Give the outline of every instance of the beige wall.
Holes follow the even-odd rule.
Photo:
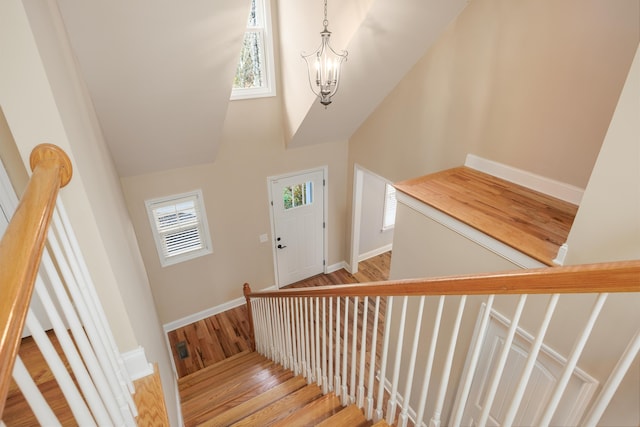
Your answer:
[[[4,53],[0,65],[0,103],[17,148],[25,165],[32,147],[42,142],[54,143],[64,149],[70,157],[75,170],[71,183],[61,191],[61,196],[69,215],[120,351],[125,352],[143,346],[149,361],[158,362],[163,382],[169,417],[173,425],[178,425],[176,391],[170,360],[156,313],[142,262],[114,167],[103,140],[84,87],[76,74],[75,65],[60,23],[55,2],[33,2],[7,1],[0,4],[0,49]]]
[[[14,139],[12,135],[5,117],[0,108],[0,157],[14,189],[19,198],[24,191],[29,180],[29,176],[22,161]]]
[[[566,264],[572,264],[633,259],[640,259],[640,81],[640,47],[636,53],[634,61],[607,133],[580,207],[568,238],[569,249]]]
[[[259,243],[259,234],[267,233],[271,239],[267,185],[267,177],[290,172],[328,165],[328,266],[344,260],[346,193],[345,189],[347,146],[346,141],[289,150],[285,150],[278,97],[253,100],[230,102],[227,114],[222,145],[215,163],[147,175],[121,178],[122,184],[151,284],[161,322],[167,323],[221,304],[242,296],[242,284],[247,281],[255,290],[275,285],[271,243]],[[144,204],[146,199],[180,193],[198,188],[202,188],[213,245],[213,254],[164,268],[160,266]]]
[[[471,153],[579,187],[585,187],[606,131],[640,36],[640,3],[636,1],[517,1],[476,0],[471,2],[427,53],[350,139],[349,164],[355,162],[396,182],[464,163],[466,154]]]

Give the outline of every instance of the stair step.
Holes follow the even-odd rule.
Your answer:
[[[224,387],[212,387],[189,400],[182,403],[182,409],[186,422],[187,427],[198,424],[218,415],[275,387],[293,378],[293,373],[289,370],[282,368],[274,370],[270,369],[248,378],[239,378],[235,383],[227,382]]]
[[[252,361],[267,359],[258,353],[245,351],[218,362],[178,379],[178,384],[181,386],[187,386],[200,381],[204,378],[217,375],[224,372],[228,369],[230,369],[241,364],[246,364]]]
[[[333,427],[338,426],[361,427],[368,427],[372,425],[372,423],[366,419],[361,409],[359,409],[356,405],[352,404],[341,410],[341,411],[334,415],[317,424],[317,427]]]
[[[388,423],[384,420],[381,420],[377,422],[371,427],[390,427]]]
[[[253,362],[247,365],[243,364],[213,376],[206,376],[199,381],[188,385],[180,385],[180,398],[183,403],[193,398],[197,398],[203,392],[227,387],[227,385],[235,383],[243,379],[249,380],[254,376],[260,375],[261,372],[269,372],[280,367],[273,362],[266,360],[263,361]]]
[[[302,376],[297,376],[273,388],[268,391],[226,411],[199,425],[208,427],[215,426],[226,426],[239,421],[248,415],[258,411],[268,405],[297,390],[306,386],[306,381]]]
[[[315,384],[310,384],[276,401],[271,404],[233,424],[233,426],[238,427],[264,426],[269,425],[285,417],[303,407],[307,404],[322,396],[322,390]]]
[[[272,427],[292,427],[313,426],[327,418],[339,412],[342,408],[339,398],[332,392],[317,399],[309,403],[302,408],[283,419],[273,424]]]

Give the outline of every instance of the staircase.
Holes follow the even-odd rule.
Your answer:
[[[315,384],[307,384],[307,380],[301,376],[296,376],[289,370],[255,352],[245,351],[178,380],[185,427],[198,426],[338,426],[361,427],[374,426],[378,427],[389,426],[385,421],[374,423],[366,420],[362,411],[354,404],[342,408],[339,398],[332,392],[323,395],[321,389]]]

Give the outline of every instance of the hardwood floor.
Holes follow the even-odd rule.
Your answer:
[[[249,326],[247,318],[246,308],[244,305],[169,332],[168,336],[176,366],[177,373],[180,378],[203,369],[229,357],[250,349],[249,332]],[[387,252],[359,263],[359,271],[353,276],[344,269],[328,274],[321,274],[290,285],[287,287],[302,287],[358,283],[387,280],[389,276],[391,252]],[[184,343],[187,356],[182,359],[178,353],[178,343]],[[369,310],[373,310],[375,306],[370,301]],[[382,313],[385,306],[381,305]]]

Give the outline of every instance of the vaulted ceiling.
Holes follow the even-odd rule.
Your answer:
[[[221,141],[223,125],[228,105],[234,75],[251,0],[121,0],[97,1],[57,0],[65,28],[118,171],[122,177],[214,161]],[[273,0],[273,21],[276,26],[279,82],[278,95],[282,105],[287,147],[293,147],[348,139],[366,118],[428,49],[451,21],[461,12],[468,0],[346,0],[329,2],[329,28],[332,32],[332,46],[349,51],[349,58],[344,68],[340,90],[333,103],[326,109],[318,103],[309,89],[304,62],[300,58],[300,52],[314,50],[319,43],[323,9],[322,0]]]

